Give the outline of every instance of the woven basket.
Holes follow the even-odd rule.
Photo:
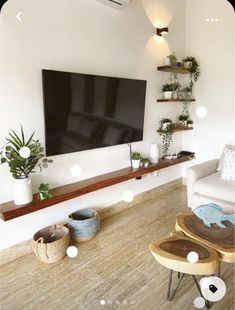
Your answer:
[[[60,225],[54,225],[46,227],[34,234],[32,242],[32,247],[35,254],[43,263],[54,263],[59,261],[66,256],[66,251],[69,245],[70,241],[69,229],[64,226]]]
[[[71,237],[78,242],[84,242],[89,240],[95,236],[99,230],[100,226],[99,216],[97,211],[93,209],[83,209],[78,211],[77,211],[69,215],[69,219],[68,223]]]

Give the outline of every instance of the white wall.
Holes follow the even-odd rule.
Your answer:
[[[149,143],[155,141],[160,142],[156,130],[159,119],[166,115],[175,118],[181,109],[176,105],[156,104],[156,98],[160,96],[160,85],[167,80],[167,76],[156,70],[156,66],[161,64],[164,57],[172,51],[176,51],[179,56],[184,56],[184,0],[133,0],[129,6],[123,11],[117,11],[102,5],[94,0],[48,0],[44,1],[32,0],[10,0],[4,5],[0,19],[0,88],[0,146],[4,144],[6,136],[11,128],[18,130],[21,123],[28,134],[36,129],[36,136],[44,143],[43,105],[42,100],[41,68],[143,79],[148,80],[146,103],[144,134],[144,142],[134,144],[134,149],[147,152]],[[159,179],[149,176],[140,181],[133,180],[107,188],[7,222],[0,222],[1,249],[5,248],[31,238],[34,232],[43,227],[54,223],[63,222],[72,211],[86,207],[104,207],[121,200],[121,195],[124,190],[130,189],[136,194],[177,178],[181,176],[181,165],[160,171]],[[123,145],[58,156],[53,156],[54,164],[46,171],[33,177],[34,192],[42,181],[49,182],[52,187],[91,177],[100,174],[125,167],[129,165],[128,150],[127,145]],[[1,165],[0,170],[0,203],[12,199],[12,182],[8,167]],[[155,26],[165,26],[170,25],[170,34],[166,41],[155,36]],[[81,165],[83,173],[80,178],[70,176],[69,167],[74,164]],[[181,148],[182,134],[176,133],[174,144]],[[18,12],[22,12],[22,22],[18,21],[15,16]]]
[[[183,145],[185,149],[189,149],[196,152],[197,159],[196,162],[202,162],[209,159],[220,157],[224,145],[228,143],[235,144],[235,93],[234,89],[235,83],[235,23],[234,12],[233,8],[229,2],[225,0],[186,0],[186,40],[185,42],[187,55],[195,56],[199,61],[201,69],[201,75],[198,82],[195,85],[195,96],[197,100],[192,109],[192,117],[195,122],[195,128],[191,137],[185,135],[183,141]],[[208,110],[208,115],[205,119],[200,119],[196,116],[195,111],[198,106],[205,106]],[[219,22],[207,22],[206,18],[218,18]]]

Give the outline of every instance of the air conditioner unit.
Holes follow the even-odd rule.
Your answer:
[[[111,7],[115,9],[121,9],[125,7],[129,4],[131,0],[95,0],[103,4]]]

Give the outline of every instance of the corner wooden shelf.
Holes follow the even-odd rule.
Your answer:
[[[13,201],[11,201],[0,204],[0,217],[5,221],[6,221],[43,209],[79,196],[113,185],[126,181],[133,178],[139,177],[152,172],[158,170],[182,163],[194,159],[188,156],[184,156],[176,159],[167,160],[162,158],[158,163],[149,165],[147,168],[133,169],[130,167],[112,172],[108,173],[85,180],[70,184],[58,187],[51,190],[52,198],[45,200],[40,201],[38,198],[38,194],[34,194],[33,200],[30,204],[21,206],[16,206]]]
[[[158,72],[159,71],[168,72],[173,72],[173,70],[171,66],[161,66],[157,67]],[[177,73],[182,74],[189,74],[190,72],[191,71],[187,68],[183,67],[178,67],[176,70]]]
[[[157,102],[184,102],[184,100],[182,99],[157,99]],[[195,99],[189,99],[191,100],[187,100],[187,102],[190,101],[190,102],[194,102],[197,100]]]

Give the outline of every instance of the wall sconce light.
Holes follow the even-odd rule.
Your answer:
[[[156,29],[156,33],[158,36],[162,36],[168,34],[168,27],[163,27],[165,28],[158,28]]]

